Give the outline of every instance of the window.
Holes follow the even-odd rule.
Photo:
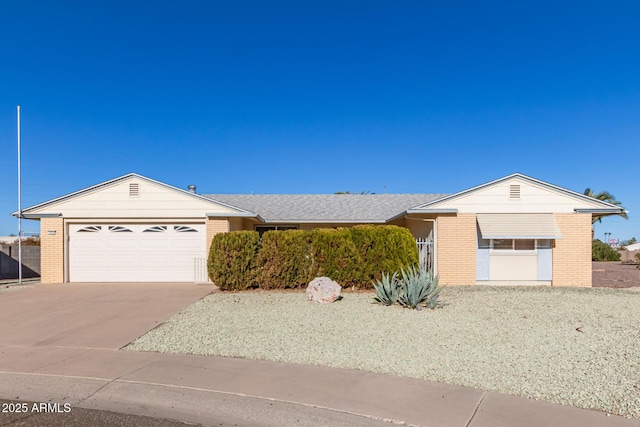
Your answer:
[[[540,240],[537,245],[535,239],[492,239],[492,246],[491,246],[493,250],[516,251],[533,251],[537,248],[547,247],[549,240]],[[546,242],[545,246],[541,246],[541,242]]]
[[[530,251],[535,250],[535,240],[533,239],[516,239],[514,240],[515,244],[515,250],[528,250]]]
[[[549,239],[540,239],[536,240],[536,248],[539,249],[552,249],[553,247],[553,240]]]
[[[191,227],[187,226],[174,226],[173,228],[175,232],[179,233],[190,232],[198,232],[197,230]]]
[[[167,230],[167,226],[153,226],[144,230],[142,231],[144,232],[166,232]]]
[[[132,230],[128,228],[120,226],[109,226],[108,229],[109,231],[114,232],[132,232]]]
[[[493,244],[492,248],[495,250],[512,250],[513,248],[513,239],[493,239]]]
[[[98,232],[103,228],[100,226],[88,226],[78,230],[78,232]]]

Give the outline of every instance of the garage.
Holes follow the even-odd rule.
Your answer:
[[[195,269],[204,266],[203,260],[206,256],[206,233],[205,224],[171,223],[121,224],[94,223],[90,224],[70,224],[68,232],[68,246],[69,282],[193,282],[200,272]]]

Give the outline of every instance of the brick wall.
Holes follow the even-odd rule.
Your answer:
[[[226,232],[230,232],[230,225],[228,219],[219,219],[207,218],[206,222],[207,250],[207,257],[208,255],[210,246],[214,235],[219,233]]]
[[[437,267],[440,278],[440,283],[446,285],[469,285],[476,284],[476,214],[459,214],[455,216],[440,216],[437,221]]]
[[[592,248],[591,231],[591,214],[566,213],[562,214],[555,213],[554,216],[562,234],[562,239],[555,239],[555,246],[553,250],[553,265],[552,286],[581,286],[590,287],[592,283],[591,246]]]
[[[62,218],[43,218],[40,220],[41,256],[41,283],[64,283],[64,222]],[[48,234],[55,231],[55,235]]]

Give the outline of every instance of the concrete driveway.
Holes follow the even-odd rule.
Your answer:
[[[0,346],[39,346],[119,349],[214,290],[213,285],[184,283],[75,283],[71,284],[28,286],[2,293],[0,300]]]

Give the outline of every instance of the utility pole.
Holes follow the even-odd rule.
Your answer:
[[[22,217],[21,204],[21,126],[20,119],[21,107],[17,105],[17,154],[18,190],[18,277],[18,283],[22,285],[22,230],[21,221]]]

